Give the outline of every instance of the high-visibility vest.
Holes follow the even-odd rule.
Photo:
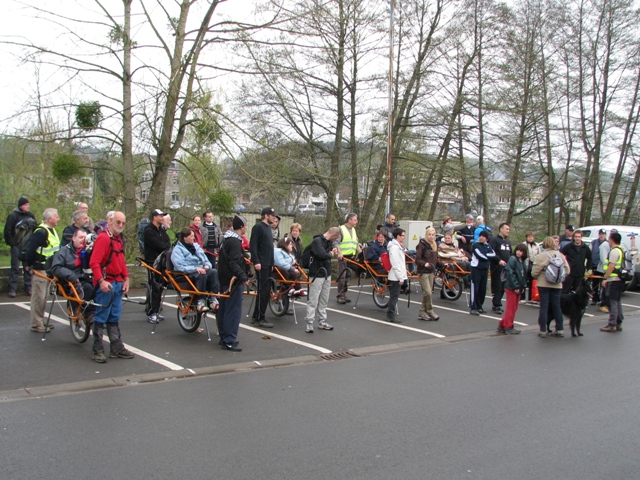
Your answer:
[[[60,248],[60,241],[57,233],[55,229],[48,227],[46,224],[42,223],[37,228],[42,228],[48,230],[48,245],[45,247],[41,247],[39,252],[43,257],[47,258],[55,254]]]
[[[348,229],[345,225],[340,226],[342,239],[339,245],[340,250],[343,255],[355,255],[357,252],[358,244],[358,240],[355,228],[351,228],[353,236],[351,236]]]
[[[610,250],[617,249],[621,252],[620,253],[619,257],[615,265],[614,270],[608,275],[611,277],[617,277],[620,275],[615,271],[619,271],[622,267],[622,263],[625,255],[623,249],[619,246],[617,246]],[[608,256],[607,257],[604,264],[604,270],[606,271],[608,268],[610,262]]]

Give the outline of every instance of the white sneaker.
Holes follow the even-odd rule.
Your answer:
[[[217,297],[209,297],[209,309],[213,311],[215,311],[217,310],[219,306],[219,302]]]
[[[208,310],[204,299],[200,299],[197,303],[197,307],[198,312],[204,312]]]
[[[313,333],[314,331],[313,323],[307,323],[306,326],[306,330],[304,330],[308,333]]]
[[[333,330],[334,327],[329,324],[325,321],[321,321],[319,322],[318,323],[318,328],[320,329],[329,330]]]

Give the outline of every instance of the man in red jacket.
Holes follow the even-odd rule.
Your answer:
[[[105,326],[110,342],[110,358],[121,358],[130,359],[134,357],[133,353],[126,349],[121,339],[119,324],[122,308],[122,295],[128,293],[129,287],[129,277],[124,254],[124,242],[122,232],[126,222],[126,216],[121,212],[109,211],[106,216],[107,224],[106,230],[99,234],[94,244],[90,265],[94,278],[94,286],[97,286],[95,296],[96,303],[108,306],[112,289],[113,293],[113,302],[107,307],[96,307],[93,326],[93,360],[98,363],[106,363],[106,358],[104,354],[103,337]]]

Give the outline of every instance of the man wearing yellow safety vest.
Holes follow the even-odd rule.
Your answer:
[[[607,326],[600,328],[601,332],[620,332],[623,330],[622,326],[623,316],[621,300],[621,294],[624,290],[626,284],[619,277],[618,273],[623,266],[624,252],[620,246],[621,240],[621,234],[616,232],[610,233],[609,242],[611,248],[604,265],[604,274],[602,283],[602,287],[606,289],[606,293],[609,300],[609,317]]]
[[[60,220],[56,208],[47,208],[43,214],[43,221],[34,231],[29,241],[25,254],[26,262],[30,272],[34,271],[46,277],[46,270],[51,267],[53,256],[60,248],[60,240],[55,228]],[[45,329],[43,321],[46,307],[47,291],[49,284],[48,280],[37,275],[32,276],[32,290],[30,312],[31,331],[43,333]],[[52,329],[54,325],[49,325],[48,330]]]
[[[346,296],[351,270],[347,268],[347,261],[343,258],[352,258],[362,250],[358,244],[358,239],[355,228],[358,223],[358,216],[354,213],[348,213],[345,218],[345,222],[340,228],[340,237],[338,259],[338,280],[337,285],[338,289],[337,298],[337,303],[342,304],[352,302]]]

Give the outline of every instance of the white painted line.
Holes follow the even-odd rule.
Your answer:
[[[248,325],[240,324],[240,327],[244,329],[265,335],[302,346],[312,349],[324,354],[328,353],[332,353],[332,351],[322,347],[302,341],[275,333],[261,329],[256,328]]]
[[[420,333],[433,336],[437,338],[446,338],[445,336],[440,334],[400,324],[385,321],[376,319],[369,317],[363,316],[341,310],[331,308],[327,308],[328,311],[332,311],[338,313],[356,318],[362,319],[368,321],[406,330]]]
[[[175,371],[184,370],[185,368],[176,364],[134,347],[131,344],[127,343],[127,348],[141,357]],[[70,321],[52,314],[51,319],[65,326],[69,326]],[[26,310],[30,311],[30,307],[25,304],[19,304],[14,304]],[[108,343],[110,343],[107,337],[102,340]],[[48,313],[46,313],[44,318],[48,317]]]

